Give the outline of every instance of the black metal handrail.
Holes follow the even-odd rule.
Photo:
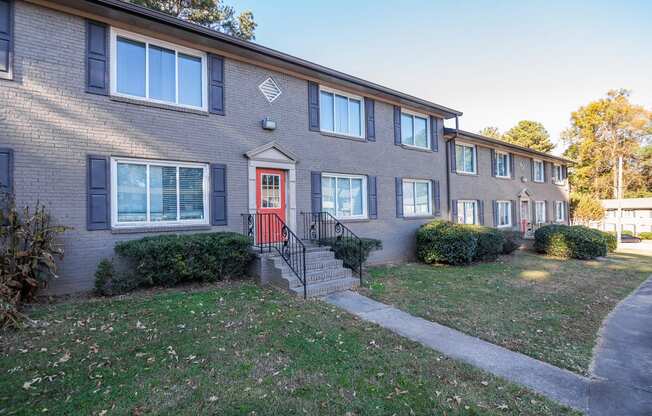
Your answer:
[[[303,219],[303,227],[304,239],[318,243],[320,245],[331,245],[337,241],[352,241],[358,248],[358,264],[353,266],[345,264],[345,266],[352,268],[359,276],[361,286],[363,283],[363,240],[341,222],[328,212],[301,212]]]
[[[305,245],[301,240],[276,213],[255,213],[253,214],[242,214],[243,220],[243,234],[248,236],[251,240],[253,246],[261,253],[270,253],[275,250],[283,259],[296,276],[303,286],[304,298],[307,298],[306,269],[306,249]]]

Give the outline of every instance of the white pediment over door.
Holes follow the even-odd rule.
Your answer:
[[[271,142],[251,150],[244,155],[251,160],[264,161],[291,164],[296,164],[298,160],[295,154],[274,141]]]

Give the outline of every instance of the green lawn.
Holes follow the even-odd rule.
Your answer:
[[[587,373],[598,331],[603,320],[614,307],[652,273],[652,258],[639,254],[620,253],[611,255],[607,261],[558,260],[527,252],[517,252],[512,255],[503,257],[495,263],[485,263],[464,267],[436,266],[410,264],[392,267],[377,267],[370,270],[370,288],[361,290],[381,302],[393,304],[403,310],[564,368],[583,374]]]
[[[0,335],[0,415],[37,413],[99,415],[197,415],[204,414],[237,415],[249,414],[264,415],[314,414],[355,415],[429,414],[438,415],[552,415],[575,414],[532,393],[394,335],[374,325],[360,321],[322,302],[297,300],[279,291],[262,289],[251,283],[232,283],[187,293],[179,290],[136,294],[125,299],[106,299],[37,307],[30,315],[48,325]]]

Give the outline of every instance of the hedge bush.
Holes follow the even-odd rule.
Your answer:
[[[369,238],[361,238],[362,245],[356,239],[348,238],[330,238],[320,240],[320,243],[331,247],[334,252],[335,257],[342,260],[345,267],[350,268],[355,271],[359,271],[360,262],[365,263],[371,251],[382,248],[382,243],[380,240]]]
[[[535,233],[535,242],[534,247],[537,252],[543,253],[557,257],[567,258],[590,259],[602,256],[606,256],[612,245],[613,244],[608,234],[601,231],[583,226],[548,225],[538,229]]]
[[[129,280],[143,285],[156,286],[170,286],[180,282],[195,281],[201,281],[206,282],[222,280],[244,275],[248,265],[252,258],[249,239],[243,235],[227,232],[177,235],[165,235],[150,237],[118,243],[115,247],[116,254],[127,261],[133,274]]]
[[[506,244],[506,239],[503,233],[497,229],[483,226],[467,226],[477,237],[477,244],[473,260],[480,261],[493,261],[497,259],[499,255],[503,253],[505,242]]]
[[[503,245],[502,254],[507,255],[512,253],[521,246],[522,240],[520,232],[516,231],[502,231],[503,236],[505,237],[505,241]]]
[[[453,265],[469,264],[473,260],[476,250],[478,242],[478,235],[468,227],[455,225],[445,221],[437,220],[423,225],[418,229],[416,237],[417,257],[420,261],[427,263],[445,263]]]
[[[644,240],[652,240],[652,232],[641,232],[640,234],[639,232],[639,237]]]

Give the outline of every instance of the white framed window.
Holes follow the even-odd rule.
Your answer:
[[[497,222],[496,227],[512,227],[512,214],[511,201],[496,201],[497,213]]]
[[[360,175],[354,175],[322,173],[322,209],[339,219],[352,219],[367,218],[367,180],[366,176]]]
[[[545,201],[535,201],[535,223],[537,224],[541,224],[546,222],[546,206]]]
[[[416,216],[428,216],[432,215],[432,183],[430,180],[404,179],[402,183],[403,197],[403,212],[405,217]]]
[[[364,115],[364,101],[362,97],[325,87],[320,86],[320,129],[325,132],[360,138],[363,138],[365,134]]]
[[[476,146],[474,145],[463,143],[455,143],[456,171],[459,173],[476,174],[477,170],[477,159]]]
[[[533,181],[541,183],[545,181],[544,162],[540,160],[533,160]]]
[[[110,58],[111,72],[111,95],[207,111],[207,57],[205,53],[111,27]]]
[[[510,156],[507,152],[495,151],[495,161],[496,165],[495,167],[496,177],[503,178],[511,178],[510,165]]]
[[[564,202],[562,201],[555,201],[555,221],[558,222],[564,222],[566,217],[566,206]]]
[[[473,200],[457,200],[457,222],[461,224],[474,224],[478,223],[477,218],[477,201]]]
[[[209,173],[207,164],[124,158],[111,158],[111,191],[112,227],[127,227],[209,225]]]
[[[430,132],[428,120],[428,116],[423,114],[415,113],[405,110],[401,110],[401,143],[404,145],[424,149],[430,149]]]
[[[563,184],[564,182],[563,172],[563,168],[562,166],[557,164],[553,164],[553,179],[554,183],[559,184]]]
[[[282,207],[281,192],[281,175],[279,174],[261,173],[261,187],[260,191],[261,199],[261,209],[277,209]]]

